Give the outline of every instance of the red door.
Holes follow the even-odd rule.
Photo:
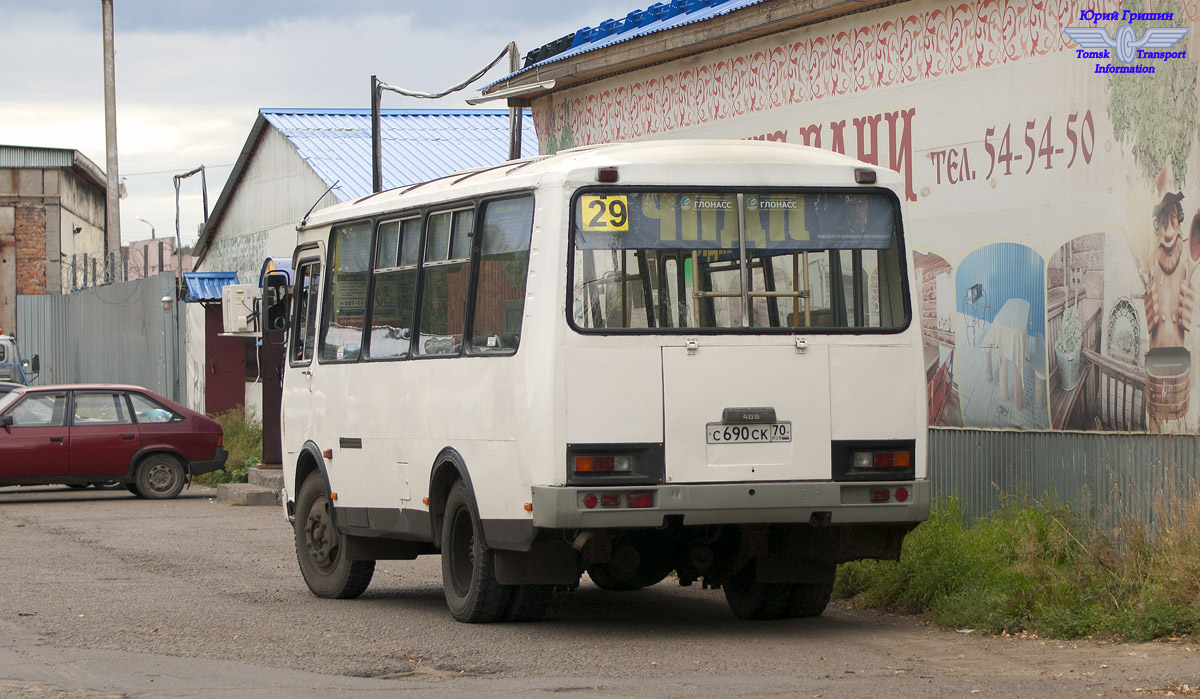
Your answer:
[[[205,412],[213,416],[244,404],[245,396],[245,339],[234,337],[221,337],[220,333],[224,332],[221,305],[210,305],[205,308]]]
[[[137,425],[133,424],[125,393],[120,391],[76,391],[74,397],[73,421],[70,430],[71,455],[70,474],[74,476],[122,476],[128,473],[131,462],[141,443]]]
[[[67,475],[69,466],[69,435],[65,420],[67,399],[66,392],[30,392],[4,413],[13,417],[13,425],[0,429],[0,477],[11,478],[41,478]]]

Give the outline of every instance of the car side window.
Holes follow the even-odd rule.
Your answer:
[[[165,423],[182,418],[165,407],[138,393],[130,393],[129,397],[132,403],[134,413],[139,424],[154,423]]]
[[[77,393],[75,397],[74,420],[73,425],[106,424],[133,424],[125,399],[125,394],[120,392],[89,393]]]
[[[13,427],[60,427],[65,424],[66,402],[66,392],[61,393],[34,393],[28,394],[8,413],[13,416]]]

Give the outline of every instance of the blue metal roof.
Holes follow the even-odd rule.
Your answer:
[[[509,140],[509,110],[441,109],[381,110],[382,164],[383,188],[388,189],[439,178],[459,170],[500,164],[508,158]],[[371,113],[369,109],[261,109],[260,114],[295,146],[301,155],[328,185],[340,182],[333,192],[339,201],[351,201],[372,193],[371,156]],[[530,113],[526,111],[522,124],[522,156],[537,155],[538,143]]]
[[[653,4],[645,10],[633,10],[622,19],[609,19],[593,27],[585,27],[575,31],[570,47],[561,52],[525,66],[520,70],[492,83],[488,87],[526,72],[534,68],[650,34],[700,22],[758,4],[767,0],[672,0]]]
[[[191,302],[221,300],[221,288],[227,285],[238,283],[237,272],[192,272],[184,274],[185,290],[184,302]]]

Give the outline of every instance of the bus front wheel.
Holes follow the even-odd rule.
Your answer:
[[[468,623],[486,623],[502,620],[508,610],[512,590],[496,581],[494,553],[485,544],[479,518],[467,487],[462,481],[457,481],[452,487],[447,498],[442,530],[441,548],[444,594],[452,616],[458,621]]]
[[[346,556],[346,537],[337,528],[333,518],[332,505],[321,478],[313,475],[304,481],[298,493],[295,526],[295,543],[298,562],[303,577],[310,590],[319,597],[341,599],[356,598],[366,590],[373,576],[376,561],[351,561]]]

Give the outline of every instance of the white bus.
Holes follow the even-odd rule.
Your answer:
[[[458,174],[321,210],[300,225],[283,397],[284,499],[304,580],[319,597],[351,598],[366,590],[377,561],[441,553],[445,598],[455,619],[466,622],[535,620],[545,613],[553,590],[577,587],[584,572],[602,589],[629,590],[655,584],[674,572],[680,584],[722,588],[736,616],[757,619],[820,615],[830,598],[836,563],[863,558],[896,559],[905,534],[929,515],[930,485],[926,470],[926,416],[920,328],[913,316],[913,271],[904,242],[899,175],[827,151],[756,141],[666,141],[587,147]]]

